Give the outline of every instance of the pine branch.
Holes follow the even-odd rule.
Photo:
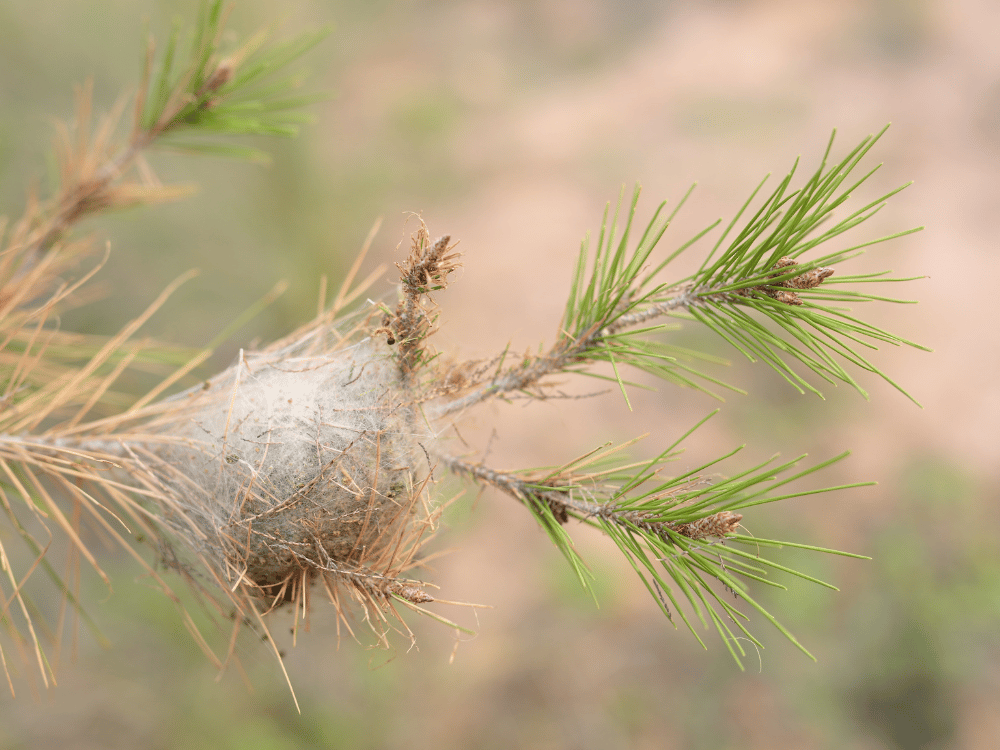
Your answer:
[[[716,258],[719,249],[761,189],[762,182],[738,212],[695,274],[671,284],[657,280],[668,264],[708,232],[711,226],[650,269],[651,255],[686,196],[671,215],[661,220],[662,203],[630,251],[640,188],[634,190],[619,237],[622,198],[609,223],[606,209],[593,258],[588,258],[589,239],[584,240],[556,342],[544,355],[525,355],[518,365],[498,370],[492,379],[440,408],[439,415],[455,413],[485,400],[515,391],[541,397],[547,377],[569,371],[600,378],[591,368],[597,362],[609,363],[624,394],[626,385],[618,366],[629,365],[676,384],[706,390],[706,382],[739,391],[687,364],[685,353],[648,338],[668,329],[660,320],[667,317],[696,320],[712,330],[752,361],[762,360],[800,392],[822,393],[790,365],[795,361],[829,383],[844,382],[868,396],[843,363],[878,375],[912,399],[900,386],[857,349],[877,349],[878,343],[926,348],[854,317],[849,310],[827,303],[879,301],[904,302],[858,290],[839,289],[847,282],[896,281],[876,275],[835,279],[835,266],[861,253],[864,248],[920,230],[908,230],[803,260],[802,256],[866,221],[903,187],[887,193],[819,232],[820,228],[875,171],[844,187],[848,177],[884,131],[865,139],[837,164],[826,164],[834,141],[832,136],[820,165],[801,188],[789,193],[797,164]]]
[[[188,140],[192,133],[209,133],[226,136],[261,135],[293,136],[297,134],[299,125],[310,120],[301,110],[322,97],[294,93],[301,87],[301,74],[288,74],[287,68],[329,34],[329,29],[308,33],[288,41],[264,46],[269,34],[261,32],[223,56],[221,40],[226,14],[221,0],[213,0],[210,6],[203,6],[198,22],[188,36],[190,51],[186,63],[175,65],[183,34],[180,24],[176,25],[168,41],[158,73],[152,78],[153,42],[147,48],[144,83],[137,101],[133,140],[140,143],[168,137],[166,145],[175,149],[251,158],[267,158],[261,152],[220,142]]]
[[[181,601],[131,544],[133,534],[154,543],[164,541],[157,506],[168,514],[176,507],[163,485],[125,445],[120,436],[106,433],[112,425],[146,423],[163,405],[141,408],[203,361],[209,352],[170,348],[134,336],[188,274],[177,280],[146,311],[115,336],[105,339],[58,331],[58,313],[89,299],[87,285],[108,257],[71,284],[62,280],[93,247],[71,235],[81,220],[100,212],[176,199],[191,192],[188,187],[162,186],[145,159],[147,151],[161,145],[197,147],[183,138],[203,133],[232,137],[251,134],[292,135],[303,118],[302,106],[315,98],[294,96],[299,80],[285,76],[286,67],[326,34],[321,31],[284,44],[266,45],[262,34],[223,58],[220,43],[224,15],[220,0],[207,5],[191,37],[191,55],[174,71],[180,30],[177,26],[156,81],[151,81],[153,45],[147,47],[145,78],[135,99],[132,125],[125,134],[118,133],[125,97],[93,126],[90,83],[77,92],[75,123],[58,128],[56,146],[60,183],[47,201],[30,191],[23,216],[10,227],[0,219],[0,507],[14,534],[0,541],[0,566],[6,574],[0,623],[24,657],[33,660],[45,685],[54,677],[51,664],[57,661],[63,624],[52,627],[30,596],[39,572],[56,585],[70,611],[92,626],[78,598],[78,575],[82,557],[106,584],[108,580],[84,540],[82,526],[89,519],[136,557],[174,602]],[[142,370],[162,376],[162,382],[142,401],[114,390],[117,382],[127,370]],[[68,573],[56,571],[45,557],[58,539],[69,541]],[[406,585],[388,585],[380,601],[419,599]],[[28,568],[15,572],[11,547],[23,542],[30,560]],[[222,666],[186,612],[180,614],[212,662]],[[0,645],[0,662],[13,692],[6,655]],[[55,643],[56,658],[46,655],[45,640]],[[94,420],[98,410],[114,415]],[[259,152],[243,150],[243,156],[257,156]]]
[[[59,277],[81,256],[92,252],[88,242],[71,241],[70,232],[81,220],[95,213],[176,199],[191,192],[188,187],[160,185],[144,157],[147,150],[164,144],[164,138],[206,132],[230,137],[261,133],[294,135],[291,122],[303,119],[301,108],[310,98],[289,98],[299,84],[295,78],[276,79],[290,64],[319,41],[326,32],[315,32],[283,44],[265,45],[266,35],[260,34],[223,58],[220,46],[224,17],[221,0],[206,5],[192,34],[189,58],[175,71],[181,28],[176,26],[155,81],[151,80],[153,41],[148,44],[143,82],[136,96],[132,126],[124,139],[116,138],[125,98],[91,131],[91,84],[78,91],[75,124],[59,128],[56,145],[60,183],[53,198],[43,202],[31,193],[24,214],[5,238],[0,230],[0,374],[3,403],[38,412],[40,403],[61,398],[67,408],[87,404],[96,390],[102,404],[123,406],[125,398],[110,387],[126,368],[143,368],[161,372],[192,358],[192,352],[117,338],[114,347],[60,332],[50,323],[58,312],[85,300],[80,291],[104,261],[72,285],[59,284]],[[2,419],[9,427],[16,412],[6,411]],[[254,111],[253,117],[235,113]],[[84,370],[94,377],[79,377]]]
[[[502,472],[452,456],[440,455],[441,464],[453,472],[497,488],[526,506],[568,561],[584,587],[590,589],[592,577],[565,527],[571,518],[599,529],[621,550],[669,620],[675,611],[701,642],[689,614],[693,613],[705,627],[710,619],[738,663],[744,654],[732,625],[759,646],[744,624],[747,616],[717,594],[709,582],[713,579],[764,617],[803,652],[812,656],[787,630],[750,595],[744,581],[751,580],[777,588],[786,587],[768,578],[768,570],[779,571],[836,590],[832,585],[761,556],[759,545],[752,554],[730,544],[755,545],[755,537],[736,533],[744,516],[739,511],[761,504],[873,484],[867,482],[820,489],[806,489],[778,494],[774,491],[847,457],[847,453],[787,476],[804,456],[778,464],[773,458],[729,478],[708,471],[739,453],[740,447],[704,465],[668,479],[662,475],[666,464],[679,458],[678,445],[707,418],[655,458],[637,465],[620,457],[625,446],[599,449],[556,469]],[[853,557],[863,556],[795,543],[798,548]]]
[[[155,146],[259,160],[265,156],[259,151],[230,143],[189,140],[192,135],[210,134],[228,137],[251,135],[295,136],[298,124],[309,120],[301,109],[319,97],[292,95],[300,85],[299,76],[274,77],[285,74],[288,66],[324,38],[328,31],[313,32],[287,42],[265,46],[267,34],[260,33],[223,58],[220,43],[224,21],[222,0],[215,0],[203,10],[190,39],[190,54],[178,71],[174,69],[183,29],[176,24],[154,81],[152,77],[154,41],[148,42],[142,83],[135,98],[133,122],[124,142],[115,142],[118,121],[124,109],[124,99],[104,119],[91,137],[91,84],[78,91],[75,128],[61,128],[58,148],[61,182],[58,192],[46,207],[30,200],[29,209],[20,225],[31,229],[11,239],[26,255],[39,256],[65,237],[71,227],[92,213],[177,199],[191,192],[189,188],[161,186],[141,156]],[[143,168],[137,180],[129,177],[130,171],[139,164]]]
[[[623,459],[625,446],[606,446],[556,468],[503,472],[439,451],[440,419],[490,399],[567,397],[550,383],[552,376],[573,372],[613,381],[626,394],[625,365],[689,388],[729,387],[698,368],[717,359],[662,341],[677,318],[699,320],[752,360],[761,359],[799,390],[818,392],[797,370],[860,389],[853,368],[885,375],[859,351],[882,344],[917,345],[862,321],[837,303],[890,300],[847,285],[891,281],[882,274],[843,276],[838,266],[867,247],[907,232],[842,248],[839,236],[870,218],[896,190],[835,221],[832,217],[872,172],[850,183],[849,176],[879,137],[866,139],[839,162],[827,165],[833,138],[818,169],[793,191],[794,168],[744,221],[763,184],[754,191],[692,276],[669,283],[660,279],[670,262],[706,235],[714,224],[657,262],[652,255],[679,206],[664,218],[662,204],[640,234],[634,225],[639,192],[606,212],[593,252],[585,239],[554,345],[538,354],[447,364],[426,344],[438,321],[433,293],[446,286],[459,258],[446,235],[433,243],[422,221],[401,272],[399,303],[338,317],[374,276],[352,287],[357,263],[330,308],[321,300],[316,318],[273,345],[241,353],[234,366],[177,395],[163,395],[204,360],[208,350],[190,354],[141,399],[95,419],[95,406],[114,403],[112,388],[125,370],[157,360],[133,337],[183,277],[116,336],[96,343],[62,337],[55,325],[57,310],[79,299],[88,275],[72,286],[55,281],[71,256],[90,250],[70,235],[79,220],[96,212],[175,198],[181,191],[160,186],[144,157],[153,146],[254,157],[258,154],[223,141],[193,140],[202,136],[291,135],[309,98],[295,95],[298,80],[282,72],[326,32],[267,48],[262,34],[227,53],[220,46],[224,16],[221,0],[212,1],[186,38],[177,26],[157,67],[150,44],[129,135],[115,139],[123,103],[90,134],[90,92],[79,95],[76,128],[64,128],[60,148],[61,186],[48,203],[29,195],[28,208],[0,250],[0,507],[31,557],[27,570],[15,575],[0,537],[0,564],[9,579],[0,620],[22,655],[34,661],[45,684],[53,673],[42,642],[58,639],[62,626],[49,627],[30,598],[34,573],[49,575],[74,609],[78,593],[45,560],[53,540],[68,539],[71,574],[84,562],[108,582],[83,534],[88,523],[128,550],[174,602],[179,599],[131,540],[154,544],[161,564],[183,577],[220,619],[235,618],[228,654],[218,656],[181,605],[181,617],[212,663],[224,667],[244,623],[270,639],[264,615],[283,605],[308,618],[312,589],[321,584],[349,633],[348,604],[353,600],[383,646],[391,629],[413,638],[399,610],[404,607],[462,629],[421,605],[444,602],[410,573],[427,562],[421,550],[436,528],[444,505],[430,500],[436,465],[499,489],[526,506],[588,589],[592,578],[568,531],[570,519],[599,529],[614,542],[668,618],[676,611],[700,640],[693,620],[715,627],[739,664],[750,618],[722,595],[731,592],[805,650],[748,592],[749,581],[784,588],[768,576],[776,571],[834,588],[759,554],[782,543],[737,533],[745,513],[758,505],[861,485],[790,491],[787,486],[848,455],[804,469],[775,457],[727,478],[714,471],[739,448],[671,478],[665,472],[686,435],[648,462]],[[802,544],[789,545],[818,552],[848,554]],[[0,660],[13,690],[3,649]]]

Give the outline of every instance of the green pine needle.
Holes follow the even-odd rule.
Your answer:
[[[867,393],[850,372],[852,367],[878,375],[916,403],[915,399],[889,376],[857,350],[887,345],[926,348],[863,321],[836,303],[905,302],[857,289],[845,289],[847,284],[910,280],[886,278],[887,272],[849,276],[834,275],[809,288],[785,285],[811,272],[843,263],[871,246],[916,232],[918,227],[819,254],[813,252],[869,219],[906,185],[885,194],[838,220],[832,217],[877,168],[850,182],[851,173],[885,131],[866,138],[838,162],[829,164],[835,132],[830,139],[821,163],[800,188],[792,189],[798,161],[744,224],[740,225],[767,180],[757,185],[722,233],[697,272],[668,286],[657,277],[670,261],[699,241],[717,222],[685,243],[649,271],[651,254],[677,209],[664,221],[660,204],[631,252],[626,248],[633,229],[639,191],[637,187],[625,212],[623,191],[613,214],[607,206],[592,258],[588,238],[583,242],[560,329],[563,342],[584,341],[585,360],[612,362],[619,385],[624,382],[617,369],[624,363],[676,384],[709,392],[705,382],[736,390],[703,372],[681,363],[671,350],[649,343],[648,335],[665,330],[656,325],[636,326],[666,315],[698,321],[719,335],[751,362],[762,361],[801,393],[823,394],[799,369],[804,369],[830,384],[846,383],[867,398]]]
[[[329,34],[329,28],[311,32],[285,42],[266,44],[267,34],[260,33],[236,48],[223,50],[220,43],[225,16],[221,0],[203,6],[195,28],[187,33],[187,45],[181,40],[185,35],[180,24],[175,24],[155,75],[147,69],[148,93],[140,120],[141,128],[157,138],[167,138],[160,145],[176,149],[258,161],[262,157],[260,151],[190,139],[192,134],[212,134],[216,136],[292,136],[297,134],[299,126],[311,119],[301,110],[324,97],[299,93],[302,75],[288,73],[288,67]],[[186,46],[190,50],[185,61],[180,62],[181,48]]]
[[[662,611],[672,620],[674,611],[703,644],[688,611],[706,628],[712,623],[726,643],[736,643],[731,623],[756,643],[742,622],[748,615],[719,595],[713,581],[746,602],[802,651],[811,656],[786,628],[749,595],[745,581],[782,589],[787,587],[768,576],[773,572],[792,576],[836,591],[834,585],[765,557],[760,550],[786,546],[817,552],[866,559],[859,555],[798,543],[786,543],[737,534],[735,528],[741,518],[734,513],[763,504],[867,485],[859,483],[814,489],[808,487],[789,491],[787,487],[847,457],[846,452],[811,466],[798,468],[804,456],[778,463],[775,456],[726,478],[714,472],[742,449],[738,447],[702,465],[666,479],[663,474],[667,463],[678,460],[680,443],[711,416],[707,416],[657,457],[640,463],[631,462],[624,453],[625,446],[610,447],[606,445],[554,469],[538,469],[517,473],[522,500],[570,563],[583,586],[589,590],[591,576],[563,525],[569,517],[602,530],[622,552]],[[733,656],[740,663],[741,651]],[[730,541],[746,548],[734,548]]]

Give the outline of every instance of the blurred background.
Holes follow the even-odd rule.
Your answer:
[[[269,166],[161,155],[152,159],[161,179],[197,183],[199,194],[180,203],[102,218],[85,227],[114,251],[99,279],[107,296],[63,318],[65,329],[113,333],[189,267],[202,269],[150,323],[148,333],[200,347],[282,278],[291,290],[219,348],[212,367],[225,367],[241,347],[280,336],[314,313],[321,274],[337,286],[376,219],[384,219],[367,267],[402,259],[408,211],[421,212],[432,234],[459,237],[466,264],[442,303],[441,351],[487,357],[511,342],[515,351],[554,338],[580,240],[624,184],[643,183],[642,221],[662,198],[675,203],[695,180],[700,185],[662,242],[668,251],[720,216],[728,220],[766,173],[783,174],[799,154],[811,172],[836,126],[836,157],[888,122],[894,123],[867,163],[886,162],[853,202],[856,207],[907,181],[914,183],[857,233],[856,242],[923,224],[925,231],[874,248],[843,272],[883,271],[928,278],[884,290],[920,306],[869,306],[865,318],[936,350],[881,350],[873,358],[924,405],[921,410],[884,383],[864,378],[871,400],[827,386],[826,401],[798,395],[766,368],[743,362],[705,331],[689,326],[679,340],[731,358],[734,367],[713,372],[752,394],[728,396],[721,415],[687,445],[691,467],[746,442],[732,473],[773,452],[824,459],[850,447],[853,457],[813,479],[817,486],[876,479],[877,486],[762,508],[744,520],[752,533],[871,554],[873,562],[779,552],[775,558],[836,583],[840,594],[789,579],[789,592],[755,592],[819,659],[813,664],[757,616],[753,628],[767,648],[740,673],[712,631],[704,652],[688,631],[672,629],[610,543],[578,530],[579,545],[598,577],[597,609],[527,513],[493,492],[469,492],[447,516],[435,578],[447,598],[492,605],[477,616],[453,614],[479,633],[458,643],[440,624],[410,619],[419,647],[379,651],[337,636],[330,613],[319,612],[284,660],[304,711],[298,716],[271,652],[248,637],[238,648],[242,666],[218,677],[183,628],[174,608],[122,553],[109,548],[102,562],[114,576],[113,594],[84,576],[85,600],[110,649],[84,629],[62,655],[57,689],[0,696],[0,746],[7,748],[853,748],[983,748],[1000,736],[1000,568],[997,515],[1000,409],[995,301],[978,286],[997,279],[1000,145],[1000,5],[990,0],[751,0],[619,3],[602,0],[236,2],[229,27],[244,35],[278,22],[281,37],[332,23],[333,34],[305,59],[311,89],[331,92],[297,141],[260,143],[274,155]],[[52,122],[73,114],[72,88],[92,75],[99,109],[135,88],[146,27],[162,37],[174,17],[194,19],[196,2],[2,0],[0,12],[0,214],[19,216],[27,185],[50,174]],[[652,433],[637,452],[655,454],[716,406],[702,394],[663,387],[656,393],[632,392],[632,414],[615,392],[593,400],[483,409],[462,434],[482,449],[495,429],[490,461],[500,469],[559,463],[608,441]],[[393,294],[391,273],[370,294]],[[278,614],[272,629],[285,634],[292,620]]]

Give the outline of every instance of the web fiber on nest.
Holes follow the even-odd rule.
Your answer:
[[[389,356],[370,340],[320,355],[289,356],[287,351],[247,355],[200,390],[181,396],[189,403],[156,428],[172,438],[157,450],[190,537],[192,523],[201,541],[194,546],[233,587],[243,578],[269,598],[288,600],[294,593],[288,582],[322,571],[340,573],[370,566],[399,541],[414,519],[415,498],[424,482],[415,468],[423,458],[412,407],[400,395],[399,370]]]

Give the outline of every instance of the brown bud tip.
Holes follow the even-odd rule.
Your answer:
[[[215,69],[205,83],[203,89],[206,93],[216,91],[230,81],[233,75],[234,70],[231,61],[223,60]]]
[[[785,286],[801,289],[808,289],[816,287],[824,280],[834,274],[834,269],[827,267],[820,267],[807,272],[788,280]]]
[[[393,582],[388,586],[388,590],[394,594],[413,603],[424,603],[433,602],[435,599],[418,586],[402,584],[398,582]]]
[[[796,306],[802,305],[802,301],[795,292],[779,290],[775,292],[774,297],[777,301],[786,304]]]

